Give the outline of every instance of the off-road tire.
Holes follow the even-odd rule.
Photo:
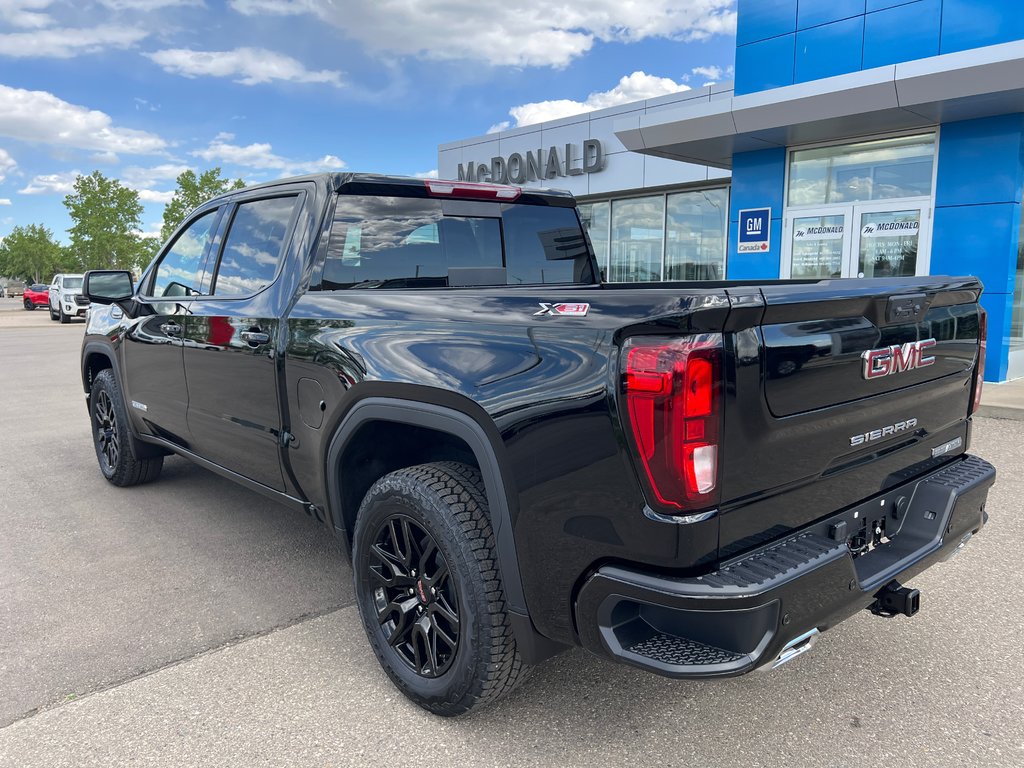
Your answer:
[[[112,370],[107,368],[96,375],[91,388],[90,403],[90,418],[94,445],[101,472],[108,481],[119,487],[128,487],[153,481],[159,477],[163,463],[163,455],[139,459],[136,439],[132,434],[120,386]],[[107,446],[111,436],[108,424],[113,424],[113,438],[117,440],[116,451],[110,451]]]
[[[366,494],[360,507],[354,533],[353,566],[357,601],[368,639],[384,671],[409,699],[432,713],[453,717],[490,703],[512,690],[525,676],[529,668],[520,658],[506,609],[505,596],[497,562],[497,550],[482,479],[477,469],[457,462],[439,462],[400,469],[379,479]],[[397,515],[409,518],[431,537],[447,563],[449,578],[454,579],[459,613],[458,644],[447,671],[433,678],[420,675],[390,643],[378,617],[374,597],[379,585],[369,567],[380,560],[370,552],[384,528]]]

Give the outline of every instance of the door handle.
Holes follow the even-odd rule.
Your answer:
[[[175,336],[180,335],[182,328],[178,323],[168,322],[160,325],[160,330],[168,336]]]
[[[252,346],[257,346],[268,343],[270,339],[270,335],[257,329],[240,332],[241,338]]]

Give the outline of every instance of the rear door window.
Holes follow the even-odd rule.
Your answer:
[[[243,296],[255,294],[273,282],[285,250],[286,241],[299,201],[298,195],[241,202],[237,208],[226,236],[222,253],[214,281],[213,294],[217,296]]]

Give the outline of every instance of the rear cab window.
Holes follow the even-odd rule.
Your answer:
[[[596,282],[587,242],[574,208],[537,205],[411,197],[355,195],[339,195],[325,253],[318,265],[310,289],[327,290],[562,284],[588,284]]]

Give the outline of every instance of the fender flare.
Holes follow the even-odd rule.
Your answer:
[[[87,373],[86,362],[91,355],[96,354],[101,355],[109,360],[114,373],[123,389],[123,378],[121,374],[119,362],[116,354],[113,348],[108,344],[98,341],[86,341],[83,346],[80,363],[83,388],[88,397],[90,390],[87,380]]]
[[[524,591],[514,539],[507,472],[503,472],[494,443],[480,423],[467,413],[433,403],[385,397],[367,397],[354,404],[334,432],[327,451],[327,493],[335,525],[339,528],[341,504],[341,480],[334,468],[338,466],[342,453],[360,426],[370,421],[388,421],[422,427],[450,434],[464,441],[475,456],[485,485],[492,527],[495,534],[498,562],[502,577],[508,609],[514,613],[528,615]]]

